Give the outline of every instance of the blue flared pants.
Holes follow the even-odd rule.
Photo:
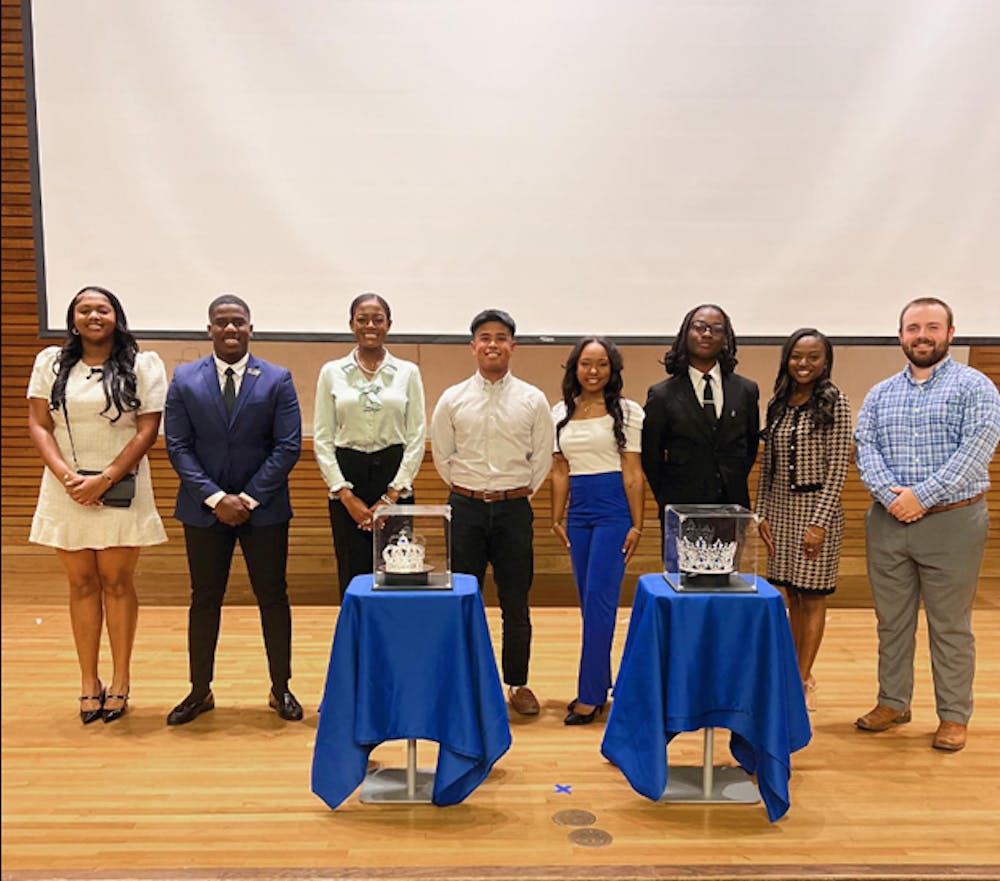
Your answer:
[[[579,596],[582,618],[582,641],[577,698],[584,704],[604,705],[612,684],[610,654],[622,581],[625,569],[622,547],[632,523],[621,472],[609,472],[600,474],[571,476],[567,527],[572,565]]]

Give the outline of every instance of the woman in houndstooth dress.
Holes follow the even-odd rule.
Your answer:
[[[768,580],[787,592],[791,627],[808,707],[813,710],[815,683],[812,667],[824,633],[826,597],[835,591],[844,523],[841,497],[851,451],[851,417],[847,398],[830,380],[834,352],[828,339],[816,329],[806,328],[795,331],[784,343],[773,397],[768,404],[757,511],[762,518],[759,531],[768,549]]]

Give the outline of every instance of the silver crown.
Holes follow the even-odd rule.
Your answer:
[[[390,540],[389,544],[383,549],[382,556],[386,573],[412,573],[424,571],[425,546],[404,532],[400,532]]]
[[[727,574],[734,571],[735,559],[738,548],[738,542],[725,542],[718,540],[712,542],[700,536],[693,540],[681,536],[676,542],[680,571],[691,574]]]

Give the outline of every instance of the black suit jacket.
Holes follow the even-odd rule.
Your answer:
[[[723,415],[715,422],[704,413],[686,370],[651,387],[648,392],[642,436],[642,466],[661,510],[667,504],[730,503],[750,507],[747,479],[758,452],[759,438],[759,391],[756,383],[733,373],[723,377]]]

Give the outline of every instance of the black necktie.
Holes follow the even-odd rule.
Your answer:
[[[225,382],[223,392],[223,398],[226,410],[227,417],[231,417],[236,400],[236,392],[233,368],[228,367],[225,372]]]
[[[715,422],[717,419],[717,413],[714,402],[714,398],[712,386],[712,378],[710,374],[704,374],[703,408],[710,421]]]

